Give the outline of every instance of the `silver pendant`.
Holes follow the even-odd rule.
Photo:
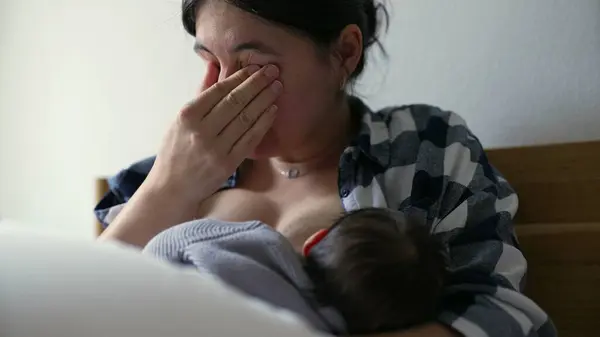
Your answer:
[[[298,169],[294,168],[293,168],[286,171],[281,171],[281,174],[285,176],[286,178],[291,179],[295,179],[299,177],[300,176],[300,172]]]

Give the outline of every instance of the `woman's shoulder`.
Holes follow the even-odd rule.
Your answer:
[[[367,157],[377,159],[377,170],[370,170],[381,176],[379,182],[384,200],[395,209],[403,209],[410,206],[432,213],[427,216],[432,219],[438,216],[436,212],[447,214],[448,210],[441,206],[455,207],[456,203],[447,201],[456,196],[463,197],[473,192],[471,186],[493,186],[497,189],[499,173],[490,166],[481,143],[469,129],[466,122],[460,115],[433,105],[421,104],[386,107],[363,116],[363,124],[369,126],[370,138]],[[512,193],[508,187],[501,187],[508,193]],[[368,170],[372,166],[364,165]]]
[[[458,114],[450,110],[444,109],[438,106],[427,104],[408,104],[385,107],[377,110],[372,110],[363,104],[362,124],[358,143],[364,145],[369,144],[368,148],[373,155],[381,158],[383,162],[391,163],[395,157],[402,162],[407,162],[410,156],[414,162],[417,156],[424,158],[418,154],[423,151],[430,152],[432,148],[438,152],[458,143],[466,147],[473,147],[478,140],[469,129],[464,119]],[[406,159],[398,158],[399,154]]]
[[[399,131],[415,131],[421,133],[435,131],[437,132],[453,128],[467,128],[467,123],[460,115],[450,110],[444,109],[435,105],[418,103],[412,104],[389,106],[371,112],[369,118],[374,121],[379,120],[384,122],[391,135]]]

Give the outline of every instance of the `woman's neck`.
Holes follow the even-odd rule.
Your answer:
[[[327,115],[332,117],[325,121],[320,121],[302,143],[303,145],[291,149],[280,156],[269,159],[271,164],[276,170],[283,171],[291,169],[296,169],[307,172],[329,166],[333,165],[337,166],[340,155],[348,144],[352,135],[352,128],[350,108],[347,99],[343,99],[338,105],[338,107],[327,112]],[[330,127],[332,124],[341,127],[335,128]]]

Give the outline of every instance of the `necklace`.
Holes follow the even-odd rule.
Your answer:
[[[272,163],[276,171],[281,175],[290,180],[298,178],[303,175],[308,171],[308,167],[304,164],[285,164],[277,161],[273,161]]]
[[[289,168],[291,169],[284,170],[278,169],[279,173],[288,179],[294,179],[298,178],[301,174],[300,170],[297,168]]]

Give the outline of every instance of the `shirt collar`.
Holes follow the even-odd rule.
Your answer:
[[[360,123],[357,133],[350,145],[356,148],[369,159],[373,162],[384,167],[388,166],[390,157],[389,153],[390,143],[390,138],[388,126],[388,115],[381,112],[373,112],[363,101],[356,97],[350,95],[349,100],[350,109],[351,113]]]

